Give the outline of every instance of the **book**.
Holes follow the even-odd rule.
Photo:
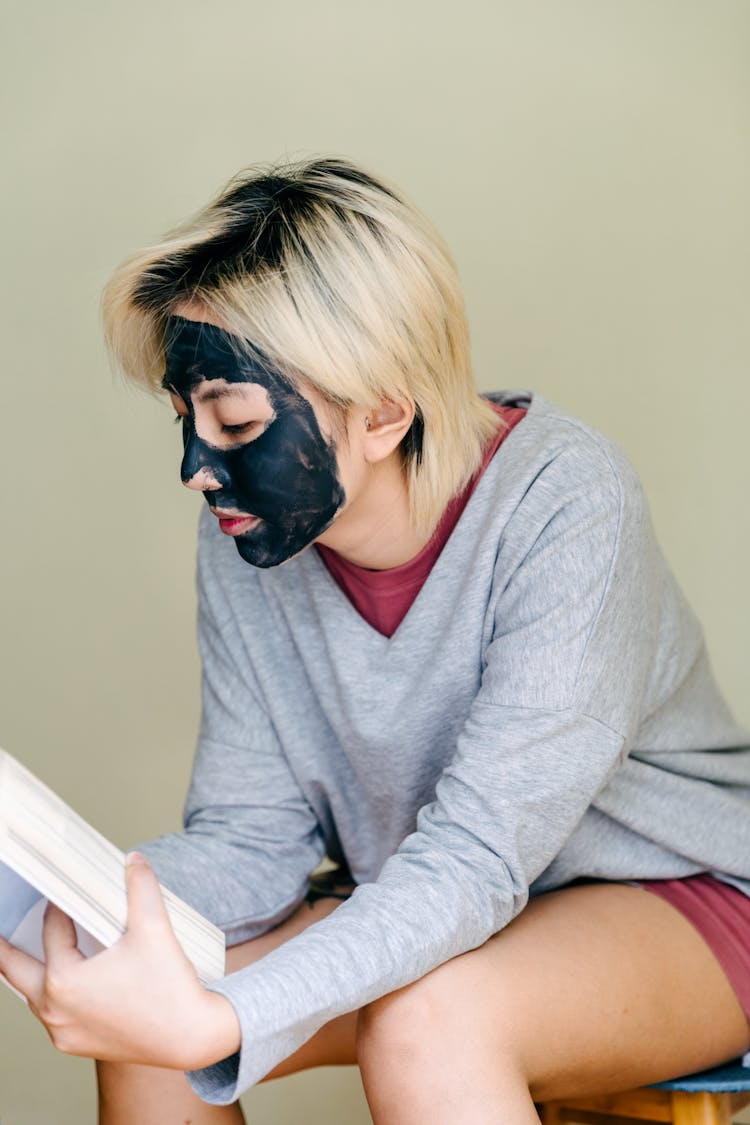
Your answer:
[[[8,941],[43,961],[42,930],[44,912],[48,899],[70,916],[76,925],[78,949],[89,957],[116,942],[125,933],[127,914],[125,855],[9,753],[0,749],[0,933]],[[225,976],[225,938],[221,930],[166,888],[161,887],[166,907],[176,938],[204,985]]]

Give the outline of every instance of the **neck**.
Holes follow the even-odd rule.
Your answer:
[[[411,525],[406,481],[400,460],[397,455],[372,465],[363,487],[353,502],[345,507],[317,542],[335,551],[349,562],[367,569],[384,570],[400,566],[416,556],[428,542],[429,536],[417,535]]]

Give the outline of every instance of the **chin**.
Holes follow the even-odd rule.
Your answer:
[[[266,547],[253,543],[243,544],[241,535],[235,539],[236,548],[242,559],[250,565],[263,569],[271,569],[281,566],[297,557],[310,547],[313,543],[309,543],[297,549],[290,548],[286,550],[282,547]]]

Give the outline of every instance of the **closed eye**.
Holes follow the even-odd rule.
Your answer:
[[[250,422],[232,425],[226,424],[222,424],[221,428],[223,433],[232,436],[243,436],[247,434],[253,429],[258,428],[263,429],[265,423],[255,420]]]

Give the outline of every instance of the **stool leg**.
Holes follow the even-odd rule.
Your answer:
[[[675,1125],[731,1125],[730,1101],[728,1095],[721,1093],[673,1091],[672,1096],[672,1120]]]

